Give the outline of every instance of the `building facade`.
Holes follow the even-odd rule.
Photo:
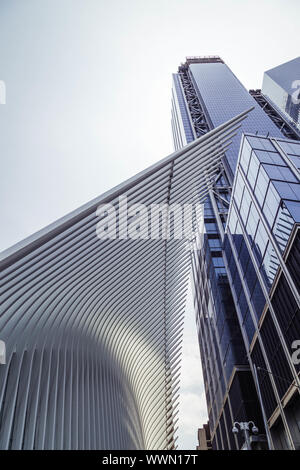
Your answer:
[[[269,138],[245,134],[242,139],[240,156],[234,182],[228,219],[226,228],[225,249],[227,269],[238,315],[252,370],[257,379],[257,386],[260,392],[262,409],[274,448],[279,449],[300,449],[300,359],[293,359],[294,349],[300,341],[300,276],[299,253],[300,189],[300,142]]]
[[[198,450],[210,450],[212,449],[211,444],[210,433],[209,424],[207,423],[202,427],[198,429],[198,446],[195,448]]]
[[[188,142],[211,129],[240,110],[255,106],[248,118],[243,122],[223,160],[214,184],[204,205],[204,227],[200,249],[193,257],[193,282],[196,317],[212,444],[214,449],[240,449],[244,443],[241,434],[233,435],[231,431],[233,422],[253,420],[260,429],[268,433],[268,427],[260,402],[259,392],[249,358],[248,346],[244,339],[245,322],[241,324],[232,287],[234,282],[229,275],[224,252],[224,243],[227,238],[225,231],[234,177],[239,153],[241,138],[244,132],[277,137],[290,136],[291,131],[294,138],[298,138],[285,120],[272,109],[273,118],[265,112],[256,98],[246,90],[220,57],[188,57],[185,63],[179,66],[178,73],[173,75],[172,116],[172,125],[175,148],[179,148],[184,139]],[[185,133],[185,137],[178,137],[181,133]],[[194,132],[192,137],[190,129]]]

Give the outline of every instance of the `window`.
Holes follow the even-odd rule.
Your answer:
[[[261,137],[257,137],[247,136],[247,139],[252,147],[256,149],[263,150],[267,150],[274,151],[274,147],[273,146],[269,140]]]
[[[261,273],[265,281],[266,287],[269,289],[272,285],[274,279],[279,265],[279,261],[276,254],[270,241],[269,240],[261,268]]]
[[[257,157],[261,163],[265,163],[269,164],[286,166],[286,164],[285,162],[280,155],[276,152],[271,152],[256,150],[255,153],[257,156]]]
[[[237,208],[239,208],[241,200],[243,195],[244,187],[245,186],[243,182],[242,176],[241,176],[240,172],[238,172],[236,182],[234,193],[234,196],[233,196],[236,203]]]
[[[300,145],[296,143],[278,141],[278,143],[284,152],[288,154],[300,155]]]
[[[293,218],[296,223],[300,222],[300,201],[294,201],[284,200],[284,204],[285,204],[289,212]]]
[[[255,237],[253,248],[254,253],[256,257],[259,266],[264,256],[266,246],[268,241],[268,236],[262,222],[260,221],[258,225],[258,228]]]
[[[252,189],[254,188],[258,172],[259,167],[259,163],[256,156],[254,152],[252,154],[252,158],[251,158],[247,175],[248,180],[250,185]]]
[[[228,226],[231,234],[234,234],[235,232],[237,220],[237,217],[236,212],[234,207],[232,207],[229,220],[228,222]]]
[[[246,331],[249,343],[252,341],[255,330],[254,324],[250,313],[249,308],[247,308],[245,316],[243,321],[243,325],[245,330]]]
[[[244,142],[241,155],[240,164],[246,175],[247,173],[247,172],[249,164],[251,152],[251,148],[247,140],[245,138]]]
[[[210,237],[208,241],[210,248],[216,249],[217,248],[221,249],[221,243],[220,239],[214,238],[215,239],[210,239]]]
[[[240,213],[242,220],[244,223],[245,225],[248,216],[249,210],[251,203],[251,197],[249,192],[247,188],[245,187],[240,209]]]
[[[251,259],[250,260],[250,256],[249,259],[245,273],[244,278],[247,284],[250,295],[251,294],[256,280],[257,278],[256,272]]]
[[[289,168],[265,164],[263,164],[263,166],[270,179],[275,180],[291,182],[293,183],[293,182],[297,183],[298,181],[291,170]]]
[[[252,244],[256,230],[258,225],[259,219],[259,215],[253,203],[252,202],[251,206],[246,227],[246,231],[248,235],[250,243]]]
[[[283,182],[279,181],[275,181],[274,180],[273,185],[275,187],[279,194],[283,199],[287,199],[299,201],[300,199],[300,184],[296,184]]]
[[[287,209],[283,204],[279,209],[274,225],[273,230],[274,235],[276,239],[281,252],[283,252],[285,248],[291,232],[294,225],[294,221]]]
[[[269,179],[263,167],[261,165],[258,175],[254,193],[258,201],[260,206],[262,207],[267,190],[269,183]]]
[[[289,155],[289,158],[296,167],[297,168],[299,169],[300,167],[300,156],[295,156]]]
[[[255,284],[251,298],[251,300],[257,319],[259,320],[263,310],[266,301],[260,284],[258,279],[257,279]]]
[[[238,255],[241,247],[241,246],[243,238],[243,234],[241,226],[239,222],[238,221],[236,228],[235,234],[233,234],[232,239],[233,237],[233,242],[236,248],[237,253]]]
[[[270,227],[270,229],[273,225],[274,220],[280,203],[280,198],[277,192],[274,188],[273,184],[270,184],[268,189],[263,207],[263,212]]]

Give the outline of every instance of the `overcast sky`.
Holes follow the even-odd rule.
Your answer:
[[[6,84],[6,105],[0,105],[0,153],[1,157],[0,213],[1,227],[0,250],[8,247],[153,163],[173,151],[170,120],[171,75],[187,55],[220,55],[247,88],[260,88],[264,71],[299,55],[299,32],[300,2],[296,0],[219,0],[0,0],[0,79]],[[198,349],[195,338],[192,304],[189,300],[184,358],[183,383],[181,399],[180,447],[195,448],[197,427],[206,420],[206,408],[202,385]]]

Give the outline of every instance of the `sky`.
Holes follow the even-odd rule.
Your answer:
[[[171,131],[171,74],[177,71],[178,65],[191,55],[220,55],[247,88],[260,88],[264,71],[299,56],[299,31],[300,1],[294,0],[116,0],[0,0],[0,79],[6,86],[6,104],[0,104],[0,163],[1,167],[0,202],[0,251],[10,246],[140,171],[173,151]],[[192,302],[189,295],[186,318],[178,444],[180,448],[193,449],[196,445],[197,428],[207,420]]]

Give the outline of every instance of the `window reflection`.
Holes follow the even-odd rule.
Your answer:
[[[294,221],[291,215],[284,204],[283,202],[280,207],[274,224],[273,231],[275,237],[278,243],[280,249],[282,253],[283,253],[292,230],[294,225]]]
[[[283,151],[289,154],[300,155],[300,144],[297,143],[285,142],[278,140],[278,144],[279,144]]]
[[[251,148],[247,140],[245,139],[244,138],[244,143],[242,149],[242,151],[240,159],[240,164],[246,175],[248,169],[249,163],[251,156]]]
[[[232,207],[231,214],[230,213],[230,218],[228,226],[231,233],[234,234],[235,232],[236,227],[237,219],[236,211],[234,207]]]
[[[265,150],[274,151],[274,148],[269,139],[265,139],[261,137],[247,136],[247,139],[252,147],[256,149]]]
[[[253,152],[248,171],[247,176],[249,183],[252,189],[254,188],[258,172],[259,166],[259,162],[254,152]]]
[[[263,311],[263,310],[266,300],[265,298],[259,282],[257,278],[253,292],[251,297],[251,301],[258,321],[260,317]]]
[[[246,227],[246,231],[248,235],[250,243],[252,245],[255,233],[258,225],[259,219],[259,215],[256,209],[254,204],[252,202],[251,207],[249,214],[248,221]]]
[[[261,208],[262,207],[267,190],[269,183],[269,179],[263,167],[261,166],[259,170],[259,171],[255,188],[255,194],[259,204]]]
[[[243,238],[243,234],[241,226],[239,222],[238,221],[235,232],[232,236],[234,245],[235,245],[237,253],[238,255],[240,250]]]
[[[260,221],[258,225],[258,228],[256,233],[254,242],[253,249],[255,255],[259,266],[260,266],[264,254],[268,239],[267,233],[264,227],[262,222]]]
[[[265,151],[255,150],[255,153],[257,157],[261,163],[265,163],[269,164],[286,166],[286,164],[285,162],[277,152],[269,152]]]
[[[289,168],[285,167],[271,165],[267,164],[263,164],[263,166],[270,179],[275,180],[291,182],[296,182],[297,184],[297,179]]]
[[[297,156],[289,155],[289,158],[296,167],[297,168],[299,169],[300,167],[300,156]]]
[[[270,241],[268,241],[267,247],[261,268],[261,273],[264,279],[267,288],[270,289],[275,277],[279,264],[278,258]]]
[[[234,197],[237,207],[238,209],[243,195],[244,187],[244,185],[242,177],[239,171],[237,175],[235,190],[234,193]]]
[[[280,195],[283,199],[287,199],[299,201],[300,199],[300,184],[289,183],[278,181],[274,181],[273,184],[276,189]]]
[[[263,207],[263,211],[267,222],[270,227],[270,229],[273,225],[274,220],[280,203],[280,198],[278,194],[273,185],[274,184],[270,184],[268,189]]]
[[[240,209],[240,214],[243,222],[246,223],[251,202],[251,197],[249,192],[247,188],[245,187]]]

